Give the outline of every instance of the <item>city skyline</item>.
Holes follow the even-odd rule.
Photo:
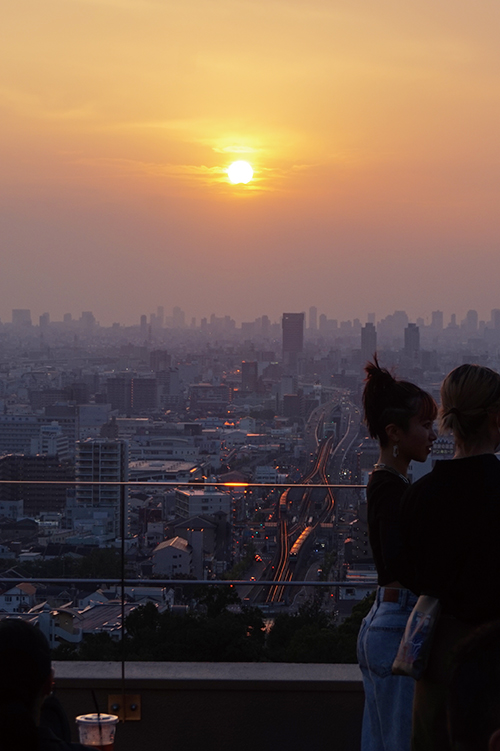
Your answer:
[[[262,4],[239,0],[169,4],[153,0],[25,0],[4,9],[5,42],[1,48],[0,235],[3,262],[0,283],[0,318],[5,322],[11,309],[29,307],[61,319],[66,311],[90,310],[106,326],[115,320],[132,321],[158,304],[179,305],[196,317],[231,314],[250,321],[263,307],[275,321],[283,310],[307,311],[311,300],[330,317],[349,320],[359,315],[360,304],[380,317],[405,308],[413,320],[425,310],[445,309],[461,318],[481,300],[480,318],[496,305],[500,270],[498,198],[498,93],[500,58],[496,36],[500,10],[492,1],[425,0],[414,6],[389,0],[370,1],[274,0]],[[248,184],[232,185],[227,178],[228,165],[243,158],[253,165],[254,177]]]
[[[487,327],[498,329],[500,324],[500,308],[491,308],[482,316],[476,308],[469,308],[460,316],[456,311],[426,310],[413,317],[404,309],[395,310],[379,316],[375,312],[359,313],[350,318],[338,316],[329,317],[326,312],[313,305],[302,311],[284,312],[279,313],[276,318],[270,318],[265,311],[258,313],[252,318],[244,319],[232,315],[230,311],[220,317],[212,313],[198,318],[176,306],[171,310],[162,306],[157,306],[154,311],[143,313],[135,320],[118,321],[111,313],[108,321],[100,322],[89,309],[78,313],[65,312],[60,319],[54,318],[50,310],[39,314],[29,308],[13,308],[4,319],[0,319],[0,325],[5,324],[12,325],[19,330],[27,326],[43,328],[52,324],[83,324],[89,331],[95,324],[105,329],[117,324],[126,328],[140,327],[146,335],[152,322],[156,328],[166,329],[201,328],[213,322],[217,325],[227,322],[240,328],[261,322],[266,326],[282,327],[284,317],[303,317],[303,331],[319,331],[324,323],[336,323],[339,328],[346,323],[355,324],[363,326],[367,323],[379,324],[388,322],[394,318],[396,323],[402,317],[408,319],[407,323],[438,329],[461,327],[474,331],[483,324]]]

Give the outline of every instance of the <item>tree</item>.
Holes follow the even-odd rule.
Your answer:
[[[77,567],[77,574],[79,578],[120,578],[121,574],[121,556],[118,550],[110,548],[96,548],[91,551],[90,555],[82,558]]]
[[[104,578],[102,579],[121,578],[121,557],[119,551],[109,548],[93,548],[87,556],[76,558],[62,556],[52,559],[27,562],[23,566],[28,576],[44,578]]]
[[[207,609],[207,614],[208,618],[215,618],[220,615],[226,610],[229,605],[240,604],[240,599],[233,585],[225,586],[210,586],[206,587],[204,593],[199,599],[199,604],[204,605]]]
[[[357,663],[356,649],[358,633],[362,620],[368,612],[373,601],[374,595],[370,595],[354,607],[351,616],[347,618],[343,624],[336,626],[326,613],[320,609],[319,603],[315,602],[302,607],[297,615],[282,614],[277,617],[267,639],[267,656],[271,661],[337,663]]]
[[[121,641],[114,641],[108,633],[88,634],[81,643],[78,652],[78,659],[85,661],[116,661],[122,659],[123,651]]]

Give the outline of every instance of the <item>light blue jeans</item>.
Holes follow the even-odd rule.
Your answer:
[[[365,695],[361,751],[410,751],[411,740],[412,710],[415,681],[409,677],[392,675],[391,667],[399,646],[408,618],[417,599],[415,595],[406,589],[399,590],[398,602],[383,602],[384,588],[378,588],[376,599],[369,613],[362,623],[357,642],[358,661],[362,672]]]

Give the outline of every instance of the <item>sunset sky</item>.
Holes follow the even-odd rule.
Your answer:
[[[0,233],[1,248],[0,319],[9,322],[12,308],[31,307],[34,320],[46,310],[54,320],[89,309],[103,325],[136,322],[141,314],[180,305],[189,317],[231,314],[238,322],[266,313],[275,321],[283,311],[305,311],[312,305],[338,320],[406,309],[412,318],[440,309],[462,317],[470,307],[488,320],[491,308],[500,308],[500,44],[500,4],[495,0],[77,0],[18,0],[3,5],[0,53]],[[255,178],[246,185],[231,185],[225,170],[240,158],[252,164]]]

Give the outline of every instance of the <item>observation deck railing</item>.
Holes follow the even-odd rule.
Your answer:
[[[107,711],[110,696],[140,695],[140,721],[120,724],[117,733],[115,751],[132,751],[144,747],[155,749],[172,744],[188,750],[203,748],[209,751],[254,751],[259,748],[288,751],[329,748],[340,751],[359,751],[362,711],[364,699],[360,671],[356,665],[273,663],[128,662],[124,659],[119,662],[54,662],[57,693],[70,719],[79,714],[94,711],[96,698],[102,711]],[[121,589],[121,623],[125,622],[125,588],[129,586],[238,585],[299,587],[376,586],[375,574],[372,582],[320,581],[251,581],[247,579],[190,580],[130,578],[125,575],[125,528],[127,488],[187,487],[192,488],[212,487],[229,490],[298,488],[363,489],[366,485],[311,483],[255,483],[176,481],[43,481],[1,480],[0,485],[107,485],[120,488],[121,558],[121,576],[89,578],[61,577],[0,577],[0,585],[17,584],[21,581],[78,585],[118,585]]]

